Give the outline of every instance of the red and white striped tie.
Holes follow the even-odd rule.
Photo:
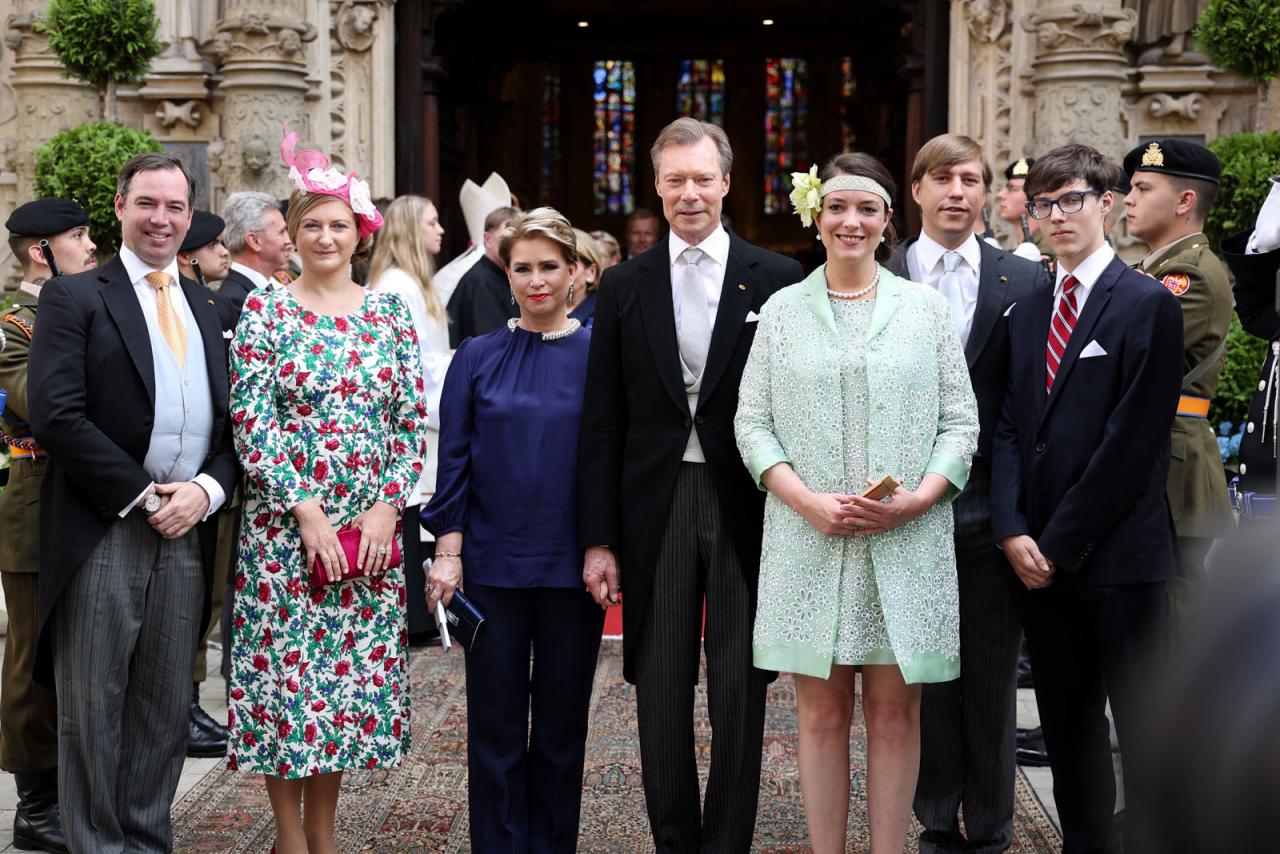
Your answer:
[[[1050,393],[1077,319],[1078,311],[1074,290],[1079,281],[1071,274],[1064,280],[1062,293],[1057,302],[1050,324],[1046,350],[1046,396]]]

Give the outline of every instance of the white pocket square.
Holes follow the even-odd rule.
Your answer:
[[[753,311],[749,311],[744,321],[745,323],[757,322],[759,319],[759,315]]]
[[[1009,316],[1016,305],[1016,300],[1015,302],[1010,304],[1010,305],[1003,314],[1004,318]]]
[[[222,337],[227,340],[233,339],[234,335],[234,330],[226,330],[222,332]]]
[[[1083,359],[1085,358],[1100,357],[1108,354],[1096,339],[1089,342],[1081,352],[1079,358]]]

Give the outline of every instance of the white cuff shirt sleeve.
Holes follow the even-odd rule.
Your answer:
[[[192,481],[201,487],[207,494],[209,501],[209,506],[202,520],[207,519],[221,507],[226,498],[224,491],[217,481],[207,474],[202,473],[196,475]]]

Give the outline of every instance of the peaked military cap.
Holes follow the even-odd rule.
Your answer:
[[[1154,172],[1194,179],[1220,184],[1221,164],[1216,155],[1205,146],[1187,140],[1172,138],[1160,138],[1141,144],[1130,151],[1124,158],[1124,173],[1131,178],[1136,171]]]
[[[1025,178],[1030,170],[1030,167],[1036,162],[1036,158],[1023,158],[1009,164],[1006,168],[1004,172],[1006,180],[1017,178]]]
[[[194,251],[211,243],[221,235],[225,228],[225,221],[219,216],[210,212],[199,210],[194,210],[191,225],[179,251],[186,253]]]
[[[11,236],[26,237],[49,237],[89,223],[89,216],[83,207],[73,200],[61,198],[44,198],[25,203],[14,210],[6,222],[6,227]]]

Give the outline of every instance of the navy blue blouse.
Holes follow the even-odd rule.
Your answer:
[[[503,328],[461,342],[445,376],[440,405],[439,462],[435,495],[421,512],[422,524],[436,536],[463,531],[463,581],[508,588],[544,587],[581,588],[583,553],[577,542],[577,457],[590,335],[586,328],[559,340],[544,341],[539,333]]]

